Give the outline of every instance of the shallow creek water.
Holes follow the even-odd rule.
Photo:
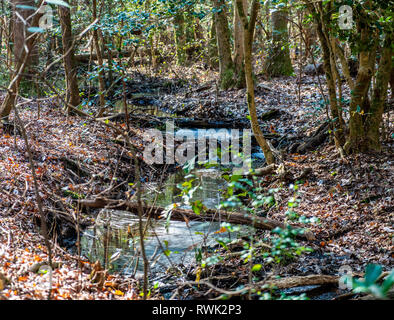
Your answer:
[[[110,210],[102,210],[97,217],[95,225],[85,230],[81,239],[82,253],[92,261],[98,260],[113,272],[118,272],[134,275],[144,269],[140,252],[138,224],[139,220],[137,216],[129,212]],[[228,233],[217,233],[220,228],[220,223],[187,222],[172,221],[168,224],[164,221],[151,221],[147,228],[148,234],[144,242],[147,256],[150,261],[151,272],[163,272],[169,267],[176,264],[182,264],[187,265],[195,262],[196,248],[203,246],[207,247],[216,244],[215,238],[222,237],[236,237]],[[223,172],[217,169],[200,169],[193,170],[200,188],[194,192],[192,200],[200,200],[207,208],[215,208],[220,204],[222,191],[226,186],[226,181],[220,176]],[[169,176],[161,188],[153,183],[144,185],[144,200],[151,204],[164,207],[171,204],[181,202],[180,191],[176,185],[185,181],[185,173],[181,170]],[[169,116],[166,112],[161,111],[157,106],[141,106],[133,104],[129,106],[130,112],[163,116]],[[254,148],[252,156],[255,165],[260,165],[265,160],[261,150]],[[197,135],[198,129],[187,130],[183,128],[176,132],[184,130],[187,134]],[[123,103],[119,102],[116,106],[120,113],[123,109]]]
[[[108,266],[110,271],[133,275],[138,274],[144,269],[140,251],[139,228],[139,217],[129,212],[113,210],[102,210],[99,214],[94,225],[85,230],[81,239],[82,253],[92,261],[100,260],[101,264]],[[186,266],[195,263],[196,250],[202,247],[207,248],[216,244],[216,239],[223,238],[236,239],[236,233],[218,232],[222,225],[218,222],[207,222],[189,221],[188,223],[180,221],[163,221],[151,220],[147,228],[148,232],[144,242],[146,254],[150,262],[150,271],[155,274],[163,272],[172,266],[181,264]],[[220,171],[213,169],[201,169],[194,172],[201,188],[197,189],[193,195],[192,200],[201,200],[207,208],[216,208],[221,202],[221,191],[226,185],[225,180],[220,177]],[[180,191],[176,185],[184,181],[185,174],[180,172],[170,176],[159,191],[154,183],[145,186],[144,200],[161,207],[181,202]],[[142,220],[145,228],[147,220]],[[181,206],[185,208],[191,208],[185,205]]]
[[[85,230],[81,238],[82,253],[92,261],[98,260],[111,271],[134,275],[144,270],[141,256],[138,225],[139,220],[137,216],[129,212],[112,210],[102,210],[99,214],[94,225]],[[194,263],[197,248],[208,247],[216,244],[215,238],[229,237],[235,239],[236,235],[225,232],[219,232],[221,225],[217,222],[198,222],[194,221],[188,222],[172,221],[168,224],[164,221],[151,221],[147,229],[148,233],[144,243],[147,256],[150,262],[150,269],[154,274],[163,272],[168,268],[177,264],[189,265]],[[193,194],[192,200],[199,200],[208,208],[217,208],[222,199],[221,195],[227,184],[221,176],[223,172],[214,168],[206,169],[202,168],[193,170],[196,181],[200,186]],[[181,170],[169,176],[160,189],[157,184],[151,183],[144,186],[143,199],[148,203],[163,207],[175,203],[181,203],[180,189],[176,186],[185,181],[185,173]],[[170,253],[168,257],[164,252]]]

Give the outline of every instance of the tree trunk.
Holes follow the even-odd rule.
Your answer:
[[[391,74],[390,79],[391,95],[391,99],[394,99],[394,61],[392,58]]]
[[[11,76],[11,81],[8,87],[8,91],[0,108],[0,120],[7,121],[10,113],[13,108],[15,104],[15,100],[19,90],[19,86],[21,82],[25,68],[29,61],[30,54],[31,54],[36,40],[38,36],[36,33],[33,37],[27,30],[27,26],[22,23],[18,23],[14,20],[14,31],[18,28],[18,44],[15,51],[18,55],[15,62],[14,71]],[[40,14],[35,14],[28,23],[29,23],[29,26],[37,27],[39,22]],[[23,42],[20,38],[20,34],[27,35],[23,37]],[[17,4],[22,4],[19,0]],[[19,29],[24,30],[21,33]]]
[[[5,28],[7,25],[7,20],[4,3],[4,0],[1,0],[1,5],[0,10],[1,16],[2,18],[0,19],[1,23],[0,38],[0,54],[2,53],[3,35],[4,30],[5,32]]]
[[[230,33],[227,18],[227,14],[226,5],[224,0],[213,0],[214,7],[215,11],[215,20],[217,43],[218,47],[219,63],[219,71],[220,75],[219,84],[222,89],[226,90],[234,85],[234,66],[231,54]]]
[[[392,35],[387,34],[385,42],[383,52],[379,65],[376,78],[376,83],[374,88],[370,107],[367,118],[365,122],[367,143],[366,147],[368,151],[380,151],[381,148],[379,131],[381,122],[383,121],[382,116],[384,109],[384,102],[386,101],[388,90],[388,85],[391,73],[393,52],[392,47]]]
[[[262,149],[264,153],[267,164],[273,164],[275,161],[271,150],[267,142],[264,137],[258,122],[258,120],[255,103],[254,82],[253,78],[252,57],[252,48],[255,26],[256,21],[260,5],[259,4],[259,0],[254,0],[251,6],[249,22],[244,9],[242,0],[236,0],[237,9],[244,28],[244,53],[245,71],[247,90],[247,100],[252,130],[258,143]]]
[[[180,65],[185,65],[186,59],[186,52],[185,48],[186,44],[185,20],[183,13],[177,13],[174,20],[174,29],[176,48],[176,54],[177,64]]]
[[[30,6],[35,7],[36,5],[34,0],[13,0],[14,10],[13,18],[14,22],[13,26],[14,46],[13,48],[14,52],[14,66],[24,57],[22,53],[24,50],[24,46],[25,40],[28,36],[27,28],[31,27],[30,22],[32,21],[27,21],[28,25],[25,25],[23,21],[16,15],[16,11],[25,21],[30,15],[34,13],[34,10],[17,7],[15,6]],[[31,52],[27,60],[25,69],[25,73],[30,73],[38,61],[38,54],[37,45],[32,45]]]
[[[285,9],[277,10],[271,14],[271,19],[273,28],[272,39],[272,48],[266,60],[264,69],[267,74],[272,77],[281,76],[287,76],[292,75],[294,71],[292,65],[290,56],[290,52],[288,44],[289,40],[288,31],[288,12],[286,8]]]
[[[216,27],[215,18],[213,14],[212,19],[212,21],[211,26],[209,39],[208,50],[209,61],[209,65],[212,69],[217,70],[219,66],[218,57],[217,37],[216,36]]]
[[[66,101],[70,104],[75,107],[80,104],[80,99],[79,92],[78,83],[75,66],[74,55],[73,41],[72,34],[71,21],[70,8],[59,6],[58,9],[62,33],[63,56],[63,60],[65,71],[67,88]],[[67,106],[68,113],[72,112],[68,106]]]
[[[339,45],[339,41],[337,40],[336,39],[334,46],[335,44],[334,51],[336,56],[338,57],[341,64],[343,73],[349,87],[352,91],[354,88],[354,82],[352,76],[351,78],[351,74],[347,58],[346,59],[345,54],[343,48]]]
[[[345,150],[347,153],[352,152],[361,152],[367,149],[366,146],[367,142],[365,138],[365,131],[364,124],[366,113],[364,109],[365,104],[365,100],[367,96],[373,74],[372,63],[375,63],[377,45],[377,41],[373,40],[374,44],[371,45],[371,33],[365,24],[361,30],[361,48],[363,48],[359,55],[360,66],[352,95],[350,106],[349,136],[345,146]],[[372,39],[376,38],[376,34],[372,35]]]
[[[194,39],[197,41],[203,41],[205,40],[204,35],[204,30],[202,26],[199,18],[195,18],[194,21],[194,30],[193,28],[194,34]]]
[[[238,10],[236,8],[236,0],[234,0],[234,22],[233,20],[234,28],[234,55],[233,57],[237,88],[246,88],[246,80],[244,70],[244,49],[243,26],[239,16]],[[243,0],[244,12],[247,12],[248,4],[247,0]]]
[[[27,20],[27,25],[16,15],[16,11],[25,20],[34,13],[35,10],[32,10],[19,7],[14,7],[13,18],[14,22],[13,27],[14,44],[13,51],[14,62],[14,66],[16,66],[19,60],[24,58],[22,56],[22,51],[25,50],[24,45],[25,40],[29,35],[27,30],[30,26],[31,20]],[[36,86],[34,84],[34,75],[37,71],[36,69],[38,64],[39,58],[38,46],[34,43],[26,63],[24,70],[24,76],[20,82],[19,87],[22,88],[25,94],[33,95],[38,94],[35,90]],[[29,6],[36,7],[37,5],[34,0],[14,0],[13,3],[14,6]]]
[[[321,14],[317,21],[317,31],[321,46],[323,54],[323,65],[326,77],[327,84],[328,88],[330,107],[331,119],[332,121],[331,126],[334,136],[335,144],[338,149],[343,147],[345,140],[345,135],[344,124],[341,113],[339,109],[337,96],[335,79],[334,75],[335,73],[334,68],[332,65],[334,58],[332,57],[333,51],[331,48],[331,43],[329,40],[324,28],[324,22]]]
[[[98,35],[99,30],[95,29],[93,29],[93,40],[97,56],[98,65],[99,69],[98,73],[99,87],[99,100],[100,108],[98,113],[97,116],[100,117],[102,116],[105,110],[106,101],[105,100],[105,85],[103,67],[103,62],[102,53],[99,42],[99,33]],[[97,9],[96,0],[93,0],[93,20],[97,20]]]

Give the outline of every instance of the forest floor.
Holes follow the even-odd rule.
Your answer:
[[[98,281],[91,279],[94,261],[90,262],[64,249],[75,235],[75,211],[73,206],[78,198],[90,198],[99,194],[119,198],[130,189],[129,183],[133,181],[134,172],[130,154],[117,141],[117,137],[105,124],[75,116],[66,116],[53,98],[41,102],[39,119],[37,102],[26,103],[18,109],[27,131],[44,206],[54,229],[61,236],[53,238],[52,261],[59,262],[52,274],[52,299],[139,299],[140,288],[137,280],[107,273]],[[379,263],[386,270],[392,268],[394,256],[394,193],[392,184],[394,180],[393,135],[394,129],[387,112],[384,119],[388,126],[382,152],[376,155],[349,156],[344,160],[340,158],[334,147],[327,142],[305,154],[286,154],[283,162],[293,176],[307,168],[312,169],[297,193],[300,203],[296,211],[305,216],[319,218],[320,223],[309,227],[316,237],[315,241],[301,243],[312,248],[313,252],[302,255],[299,259],[286,265],[262,270],[260,277],[318,274],[337,275],[340,266],[349,265],[354,272],[363,272],[367,263]],[[34,188],[26,146],[19,132],[5,132],[0,130],[0,299],[46,299],[48,292],[48,274],[36,271],[47,258],[47,249],[37,227],[39,213],[36,206]],[[260,116],[273,109],[280,111],[278,117],[262,124],[264,131],[287,136],[289,141],[302,141],[324,122],[326,113],[317,77],[303,75],[300,84],[297,77],[292,77],[268,80],[257,79],[256,100]],[[171,88],[159,94],[158,103],[164,110],[191,117],[215,119],[246,119],[245,90],[220,91],[216,89],[212,72],[191,68],[176,71],[186,79],[164,79],[138,74],[130,87],[134,93],[136,84],[147,90],[153,83],[159,90],[162,83],[172,84]],[[214,282],[216,286],[229,289],[248,279],[239,258],[231,258],[219,272],[231,274],[230,280]],[[278,205],[267,216],[283,222],[288,201],[295,193],[283,187],[275,196]],[[143,181],[150,181],[160,176],[161,168],[143,165]],[[132,128],[131,139],[137,150],[141,150],[143,128]],[[94,222],[91,214],[85,213],[77,217],[82,227]],[[268,189],[281,186],[274,177],[266,177],[264,182]],[[212,297],[200,288],[200,293],[187,293],[192,297]],[[344,89],[344,100],[348,99],[349,91]]]

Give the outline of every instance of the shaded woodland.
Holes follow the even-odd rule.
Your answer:
[[[73,300],[209,300],[356,300],[393,299],[394,199],[393,114],[394,96],[394,1],[354,0],[341,1],[279,0],[264,1],[254,0],[113,0],[0,0],[0,300],[38,299]]]

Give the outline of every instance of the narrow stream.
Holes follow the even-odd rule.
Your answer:
[[[137,274],[143,270],[143,264],[139,254],[140,242],[139,244],[138,217],[127,212],[110,210],[101,212],[95,226],[86,230],[81,242],[84,249],[83,253],[89,257],[92,261],[99,260],[108,266],[111,272],[117,272],[134,275]],[[211,223],[189,222],[187,227],[186,222],[172,221],[167,227],[165,221],[154,221],[149,228],[149,232],[145,242],[146,253],[150,263],[151,272],[156,273],[163,272],[172,265],[179,264],[187,265],[193,263],[195,256],[197,245],[203,245],[207,246],[215,243],[212,237],[215,231],[220,229],[219,223]],[[116,254],[120,257],[114,261],[111,261],[110,257]],[[162,252],[168,252],[167,255]]]
[[[92,261],[100,260],[103,265],[107,265],[111,271],[132,274],[143,270],[143,265],[141,259],[137,260],[139,245],[138,217],[130,212],[111,210],[102,210],[97,217],[95,225],[85,231],[81,239],[82,253]],[[220,223],[214,222],[188,222],[172,221],[167,225],[165,221],[151,221],[145,244],[146,252],[151,264],[151,272],[164,271],[173,264],[182,264],[186,265],[194,262],[197,245],[207,246],[215,244],[214,237],[232,237],[227,233],[214,234],[220,229]],[[219,171],[203,169],[195,172],[201,186],[193,195],[193,199],[199,199],[209,208],[214,208],[220,203],[221,199],[219,190],[225,186],[225,181],[218,176]],[[184,174],[180,172],[170,176],[159,192],[155,184],[148,184],[145,189],[144,196],[146,201],[160,206],[164,206],[181,201],[180,192],[176,185],[184,180]],[[110,257],[117,253],[119,257],[116,261],[110,262]],[[167,257],[162,251],[170,253]]]
[[[188,223],[179,221],[149,221],[149,226],[146,226],[146,220],[142,220],[148,231],[144,241],[146,254],[149,261],[150,272],[149,276],[157,279],[166,278],[166,271],[171,267],[182,266],[186,267],[195,265],[197,256],[203,252],[212,250],[220,238],[237,239],[239,235],[223,231],[219,222],[207,222],[189,221]],[[102,210],[97,217],[95,224],[84,231],[81,240],[82,254],[89,258],[93,262],[98,260],[110,271],[134,276],[138,278],[143,275],[143,264],[140,251],[139,226],[139,217],[127,211],[107,210]],[[216,209],[222,200],[222,194],[228,183],[222,178],[223,171],[217,168],[208,168],[197,167],[190,172],[196,177],[193,185],[197,184],[201,187],[196,189],[190,201],[200,200],[207,208]],[[183,204],[179,185],[183,183],[187,174],[182,169],[169,176],[161,187],[156,183],[148,183],[144,185],[143,200],[150,204],[163,207],[176,203],[186,208],[190,208]],[[326,289],[319,286],[306,286],[283,290],[284,294],[298,294],[306,291],[312,299],[330,299],[338,294],[334,289]],[[156,106],[148,106],[151,108],[143,108],[133,105],[129,112],[135,112],[168,117],[168,113],[162,111]],[[259,147],[252,146],[252,168],[261,167],[265,161],[264,155]],[[177,131],[186,130],[187,134],[196,136],[198,129],[190,129],[184,128]],[[244,235],[247,227],[243,226],[239,229]],[[123,111],[122,105],[118,104],[119,111]],[[165,287],[166,283],[160,283]]]
[[[92,261],[98,260],[112,272],[117,272],[134,275],[143,270],[143,265],[139,250],[138,217],[129,212],[110,210],[102,210],[98,216],[95,225],[86,230],[81,238],[82,253]],[[220,232],[220,223],[187,222],[171,221],[168,226],[165,221],[152,221],[148,228],[148,235],[145,240],[146,253],[150,261],[150,265],[152,273],[163,272],[169,267],[178,264],[189,265],[195,263],[195,255],[198,248],[211,246],[216,243],[215,238],[222,237],[236,237],[226,232]],[[213,168],[195,168],[192,173],[197,177],[195,183],[201,185],[193,194],[192,200],[199,200],[208,208],[217,208],[222,199],[222,190],[226,188],[227,183],[221,176],[223,171]],[[151,204],[164,207],[171,204],[182,202],[178,184],[185,182],[185,173],[180,169],[177,173],[170,175],[161,187],[154,183],[149,183],[144,186],[143,199]],[[261,165],[264,160],[264,156],[261,150],[256,149],[252,156],[255,166]],[[152,114],[160,114],[156,107],[152,107]],[[190,129],[189,133],[196,134],[198,129]]]

